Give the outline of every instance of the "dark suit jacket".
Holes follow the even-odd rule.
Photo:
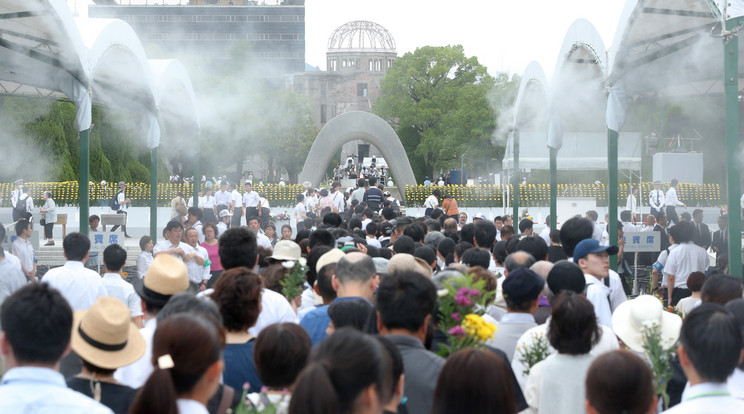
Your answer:
[[[661,240],[660,241],[660,251],[666,250],[669,246],[670,245],[669,240],[668,234],[664,228],[660,225],[656,224],[653,229],[653,231],[659,231],[660,233]]]
[[[700,223],[700,228],[698,232],[697,226],[694,222],[693,224],[695,227],[695,234],[693,240],[695,244],[706,249],[711,246],[711,238],[710,231],[708,227],[705,223]]]
[[[728,241],[723,239],[723,235],[720,229],[713,234],[711,246],[715,249],[716,247],[718,250],[716,254],[716,259],[722,253],[726,253],[728,248]],[[728,231],[728,229],[725,230]]]

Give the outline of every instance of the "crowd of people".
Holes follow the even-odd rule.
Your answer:
[[[27,267],[21,241],[10,253],[0,248],[0,348],[6,370],[0,383],[0,412],[181,413],[271,412],[284,413],[640,413],[744,413],[744,302],[741,279],[725,274],[725,267],[708,267],[701,256],[726,232],[704,239],[695,218],[667,228],[663,213],[647,219],[646,225],[667,232],[670,245],[655,259],[659,297],[644,294],[629,300],[622,276],[610,264],[610,256],[623,255],[622,243],[609,243],[592,210],[538,235],[531,220],[499,216],[492,221],[480,213],[471,218],[437,190],[424,217],[406,217],[373,178],[359,181],[356,189],[344,193],[336,182],[329,191],[309,188],[297,197],[296,231],[262,219],[263,197],[247,184],[238,198],[224,185],[210,200],[175,206],[159,240],[142,237],[135,278],[121,276],[128,252],[112,243],[102,252],[103,276],[85,267],[91,245],[87,236],[70,232],[62,242],[67,263],[37,278],[34,267]],[[467,334],[471,315],[445,315],[443,309],[450,284],[465,280],[482,290],[458,288],[455,301],[464,306],[481,294],[485,301],[471,311],[478,316],[478,339],[450,353],[448,346]],[[445,330],[446,318],[461,319],[464,330]],[[19,240],[34,223],[20,220]],[[664,309],[675,305],[684,317]]]

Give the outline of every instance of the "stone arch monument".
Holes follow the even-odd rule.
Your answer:
[[[328,166],[337,151],[347,142],[361,139],[369,142],[380,150],[389,167],[403,201],[405,201],[405,188],[406,184],[417,185],[411,166],[404,148],[398,136],[388,123],[379,117],[368,112],[353,111],[341,114],[333,118],[323,127],[314,141],[299,177],[300,182],[309,181],[314,185],[318,185],[321,181]]]

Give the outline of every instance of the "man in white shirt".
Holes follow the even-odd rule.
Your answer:
[[[252,191],[252,182],[246,182],[244,188],[244,192],[242,198],[242,205],[246,219],[246,224],[251,217],[258,217],[258,205],[260,201],[260,197],[256,192]]]
[[[205,242],[205,236],[204,236],[202,220],[203,214],[201,209],[194,207],[190,207],[188,210],[187,221],[184,226],[186,230],[192,228],[196,230],[198,234],[198,239],[199,243]]]
[[[737,414],[744,412],[744,401],[734,398],[727,387],[727,380],[733,373],[740,359],[742,344],[741,329],[735,317],[719,304],[703,303],[687,315],[681,329],[677,352],[681,366],[689,383],[688,387],[683,394],[681,403],[664,412],[670,414],[704,413]]]
[[[37,265],[37,261],[35,257],[33,247],[29,239],[33,232],[33,223],[24,219],[16,222],[15,226],[15,230],[18,237],[12,242],[12,254],[16,256],[19,259],[22,270],[24,274],[29,281],[36,281]]]
[[[84,264],[88,259],[90,241],[88,237],[78,232],[74,232],[67,235],[63,241],[64,256],[67,260],[63,266],[51,269],[44,275],[41,282],[48,284],[61,292],[74,311],[87,310],[99,297],[108,296],[100,276],[95,271],[85,268]]]
[[[69,348],[73,325],[73,312],[63,296],[55,290],[44,284],[30,284],[10,296],[3,305],[3,311],[0,316],[4,332],[0,337],[0,347],[7,371],[4,375],[0,384],[0,413],[68,413],[111,414],[112,410],[98,402],[67,387],[64,376],[57,370],[61,359]]]
[[[248,219],[248,223],[247,224],[249,229],[256,235],[257,241],[258,246],[270,250],[272,250],[271,242],[268,237],[264,235],[260,226],[260,223],[257,217],[253,217]]]
[[[11,198],[12,216],[13,222],[17,222],[20,217],[16,211],[15,207],[20,198],[23,193],[22,187],[23,183],[23,179],[19,179],[14,182],[15,187],[11,194]]]
[[[235,183],[231,183],[229,187],[230,187],[230,197],[231,195],[230,204],[230,210],[233,215],[231,219],[231,227],[240,227],[243,213],[242,202],[242,196],[239,192]]]
[[[192,247],[185,243],[181,242],[181,237],[183,233],[183,226],[179,221],[173,220],[168,222],[165,229],[166,240],[161,241],[156,244],[153,249],[153,256],[154,258],[160,255],[170,255],[184,262],[186,262],[192,259],[195,252]]]
[[[128,307],[132,322],[139,328],[143,328],[142,316],[143,312],[140,298],[136,293],[133,286],[122,278],[121,270],[125,264],[127,256],[126,250],[122,247],[116,244],[111,244],[104,249],[103,254],[103,260],[106,272],[101,280],[108,296],[118,299]]]
[[[675,306],[680,299],[690,296],[691,292],[687,287],[686,283],[687,279],[691,273],[696,271],[705,272],[709,264],[709,258],[706,251],[701,247],[694,244],[693,239],[695,230],[693,224],[688,222],[680,222],[669,230],[671,238],[680,246],[670,252],[665,267],[667,274],[667,289],[670,306]]]
[[[661,181],[657,179],[654,183],[654,189],[649,194],[649,203],[651,208],[650,213],[655,216],[660,212],[664,211],[665,201],[665,195],[661,188]]]
[[[678,184],[678,180],[674,178],[671,182],[671,186],[665,195],[665,199],[664,203],[666,207],[666,212],[668,220],[676,225],[679,223],[679,218],[676,212],[676,206],[682,206],[686,209],[686,204],[682,203],[677,196],[676,187]]]
[[[141,388],[153,371],[152,354],[152,341],[157,325],[157,315],[173,295],[187,290],[189,286],[188,272],[185,264],[172,256],[162,255],[154,259],[144,278],[135,280],[134,288],[141,299],[145,322],[144,327],[140,331],[147,345],[144,355],[137,361],[127,366],[118,369],[113,376],[116,380],[132,388]]]
[[[576,246],[574,250],[573,261],[578,264],[584,274],[586,283],[586,297],[593,305],[599,323],[606,326],[612,326],[612,310],[610,298],[611,289],[603,284],[603,279],[609,277],[609,255],[616,255],[618,251],[618,246],[601,246],[597,240],[589,238],[582,241]]]
[[[622,225],[622,229],[623,233],[630,232],[634,232],[639,230],[635,225],[631,223],[632,218],[632,214],[630,210],[625,210],[620,213],[620,218]]]
[[[591,237],[596,240],[602,242],[602,235],[603,231],[601,227],[597,222],[598,218],[598,213],[594,210],[590,210],[586,212],[586,218],[592,223],[593,227],[592,233]]]
[[[195,251],[191,259],[185,262],[189,273],[190,289],[193,293],[206,289],[206,285],[211,277],[211,266],[208,253],[206,249],[198,244],[198,232],[193,228],[186,230],[185,237],[186,243]]]
[[[22,270],[19,259],[10,253],[5,251],[0,244],[0,306],[4,301],[5,299],[24,286],[28,283],[28,281]],[[4,236],[4,229],[0,224],[0,237],[1,241]]]
[[[223,210],[229,210],[231,202],[231,193],[227,189],[227,182],[224,181],[220,183],[220,190],[215,194],[216,214],[218,214]]]
[[[126,231],[126,220],[128,212],[128,208],[130,200],[126,195],[126,184],[123,180],[118,183],[119,187],[116,197],[120,208],[115,212],[118,214],[123,214],[125,224],[121,224],[121,228],[125,235],[125,238],[130,238]],[[111,230],[113,232],[118,229],[119,225],[114,225]]]
[[[258,247],[255,234],[247,228],[240,227],[228,229],[220,238],[219,247],[220,262],[225,270],[242,266],[257,270],[258,254]],[[261,311],[256,323],[248,332],[257,337],[263,328],[272,324],[286,322],[299,323],[298,317],[285,297],[280,294],[268,289],[263,289],[261,297]]]
[[[351,206],[352,200],[357,200],[360,204],[363,200],[364,194],[366,190],[365,188],[366,184],[366,179],[359,179],[357,182],[357,188],[352,192],[350,197],[348,200],[348,205]]]

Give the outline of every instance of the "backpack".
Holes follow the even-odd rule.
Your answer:
[[[14,208],[19,217],[23,216],[27,212],[26,208],[26,204],[28,197],[22,198],[22,194],[18,200]]]
[[[120,205],[118,199],[118,195],[122,192],[117,192],[115,196],[112,198],[110,206],[112,210],[117,211],[120,209]]]

